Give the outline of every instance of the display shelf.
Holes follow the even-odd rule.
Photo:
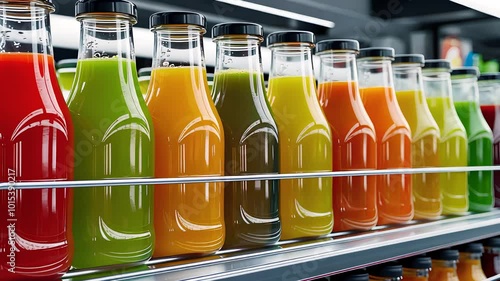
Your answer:
[[[199,258],[173,258],[152,260],[141,267],[110,270],[100,270],[72,271],[65,275],[64,280],[78,280],[90,278],[94,280],[138,280],[142,281],[175,280],[279,280],[287,281],[298,280],[330,275],[435,250],[495,236],[500,235],[500,210],[495,209],[491,212],[460,217],[446,217],[437,221],[425,222],[413,221],[405,225],[399,226],[378,227],[369,232],[351,232],[335,233],[325,238],[315,240],[282,242],[275,246],[266,248],[247,251],[222,251],[210,256]]]

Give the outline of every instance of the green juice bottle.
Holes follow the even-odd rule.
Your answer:
[[[214,80],[213,98],[224,127],[225,147],[225,175],[231,176],[265,174],[279,174],[279,149],[278,128],[265,97],[264,79],[261,65],[260,44],[263,39],[263,29],[260,25],[251,23],[226,23],[214,26],[212,36],[217,45],[217,56]],[[226,233],[225,248],[246,248],[272,245],[280,239],[281,229],[279,203],[279,180],[258,180],[256,181],[226,182],[224,192],[224,215],[226,226]]]
[[[124,1],[106,1],[120,3],[120,5],[102,5],[105,1],[97,0],[76,3],[77,18],[81,23],[82,41],[80,45],[79,59],[75,81],[68,102],[75,125],[75,180],[93,180],[135,178],[150,178],[154,176],[154,139],[151,119],[139,87],[133,50],[132,27],[136,20],[137,10],[134,4]],[[135,263],[147,260],[152,256],[154,236],[152,205],[153,195],[153,187],[148,185],[130,185],[117,187],[103,186],[75,189],[75,198],[73,223],[75,246],[73,268],[84,268],[126,263]]]
[[[459,117],[466,130],[468,139],[468,166],[493,166],[493,134],[482,114],[480,109],[477,79],[479,72],[476,68],[461,68],[452,70],[452,85],[454,104]],[[494,206],[493,175],[492,171],[479,171],[477,172],[470,172],[468,178],[469,202],[469,211],[476,212],[483,212],[488,211]]]

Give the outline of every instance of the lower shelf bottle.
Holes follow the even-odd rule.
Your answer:
[[[481,257],[483,253],[484,249],[482,243],[470,243],[458,247],[460,253],[458,266],[457,267],[457,271],[458,277],[460,281],[482,281],[487,279],[483,271],[481,264]]]
[[[401,265],[394,263],[386,263],[388,264],[384,264],[368,268],[369,276],[369,280],[372,281],[398,281],[403,280],[403,268]]]
[[[458,250],[448,249],[437,251],[429,254],[432,259],[432,269],[429,275],[429,281],[459,281],[457,273],[457,263],[459,258],[459,254]]]
[[[485,274],[488,278],[500,274],[500,237],[494,237],[496,238],[491,238],[487,240],[483,241],[484,253],[481,260],[482,267]]]
[[[432,261],[430,257],[422,256],[417,256],[415,257],[411,257],[401,261],[403,268],[403,277],[405,281],[427,281],[429,277],[429,273],[432,267]]]

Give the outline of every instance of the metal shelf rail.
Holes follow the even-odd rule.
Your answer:
[[[412,222],[405,226],[378,227],[374,230],[367,232],[335,233],[325,238],[308,241],[296,241],[281,243],[275,246],[261,249],[234,252],[222,251],[207,257],[180,260],[176,258],[152,260],[142,267],[129,268],[130,272],[125,269],[111,270],[93,270],[69,272],[63,280],[78,280],[78,278],[94,278],[99,281],[116,280],[156,281],[163,280],[273,280],[292,281],[330,275],[410,256],[494,236],[500,235],[500,210],[496,209],[491,212],[460,217],[445,218],[439,221],[425,222]]]
[[[330,275],[452,246],[494,236],[500,235],[500,210],[496,209],[490,212],[459,217],[444,217],[440,220],[431,222],[413,221],[405,225],[377,227],[373,230],[365,232],[352,232],[334,233],[324,238],[306,241],[286,241],[270,247],[252,250],[239,250],[221,251],[209,256],[201,257],[177,257],[151,260],[141,265],[127,265],[119,267],[71,271],[64,276],[62,280],[137,280],[141,281],[174,280],[277,280],[287,281],[307,279]],[[265,175],[170,178],[140,178],[108,180],[37,182],[0,183],[0,189],[81,188],[100,186],[116,186],[150,184],[168,184],[262,180],[373,175],[461,172],[500,170],[500,166],[419,168],[292,174],[269,174]]]

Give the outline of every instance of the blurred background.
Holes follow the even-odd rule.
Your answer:
[[[215,58],[215,48],[211,41],[210,31],[213,25],[223,22],[236,21],[255,22],[264,26],[266,35],[274,31],[296,29],[313,31],[316,35],[317,41],[332,38],[347,38],[359,40],[362,47],[379,46],[394,47],[397,53],[421,53],[427,58],[446,58],[452,61],[453,67],[477,65],[482,72],[498,71],[497,58],[500,58],[500,31],[500,20],[490,14],[496,14],[494,1],[486,0],[367,0],[233,0],[135,0],[139,10],[139,20],[134,33],[135,38],[138,68],[150,66],[153,46],[153,35],[149,30],[149,15],[159,11],[188,10],[202,13],[207,17],[208,25],[205,43],[208,71],[212,68]],[[57,10],[52,20],[52,28],[56,60],[71,58],[77,58],[79,34],[79,24],[74,18],[74,0],[54,0]],[[264,71],[268,69],[269,60],[265,58],[268,54],[264,48]]]

